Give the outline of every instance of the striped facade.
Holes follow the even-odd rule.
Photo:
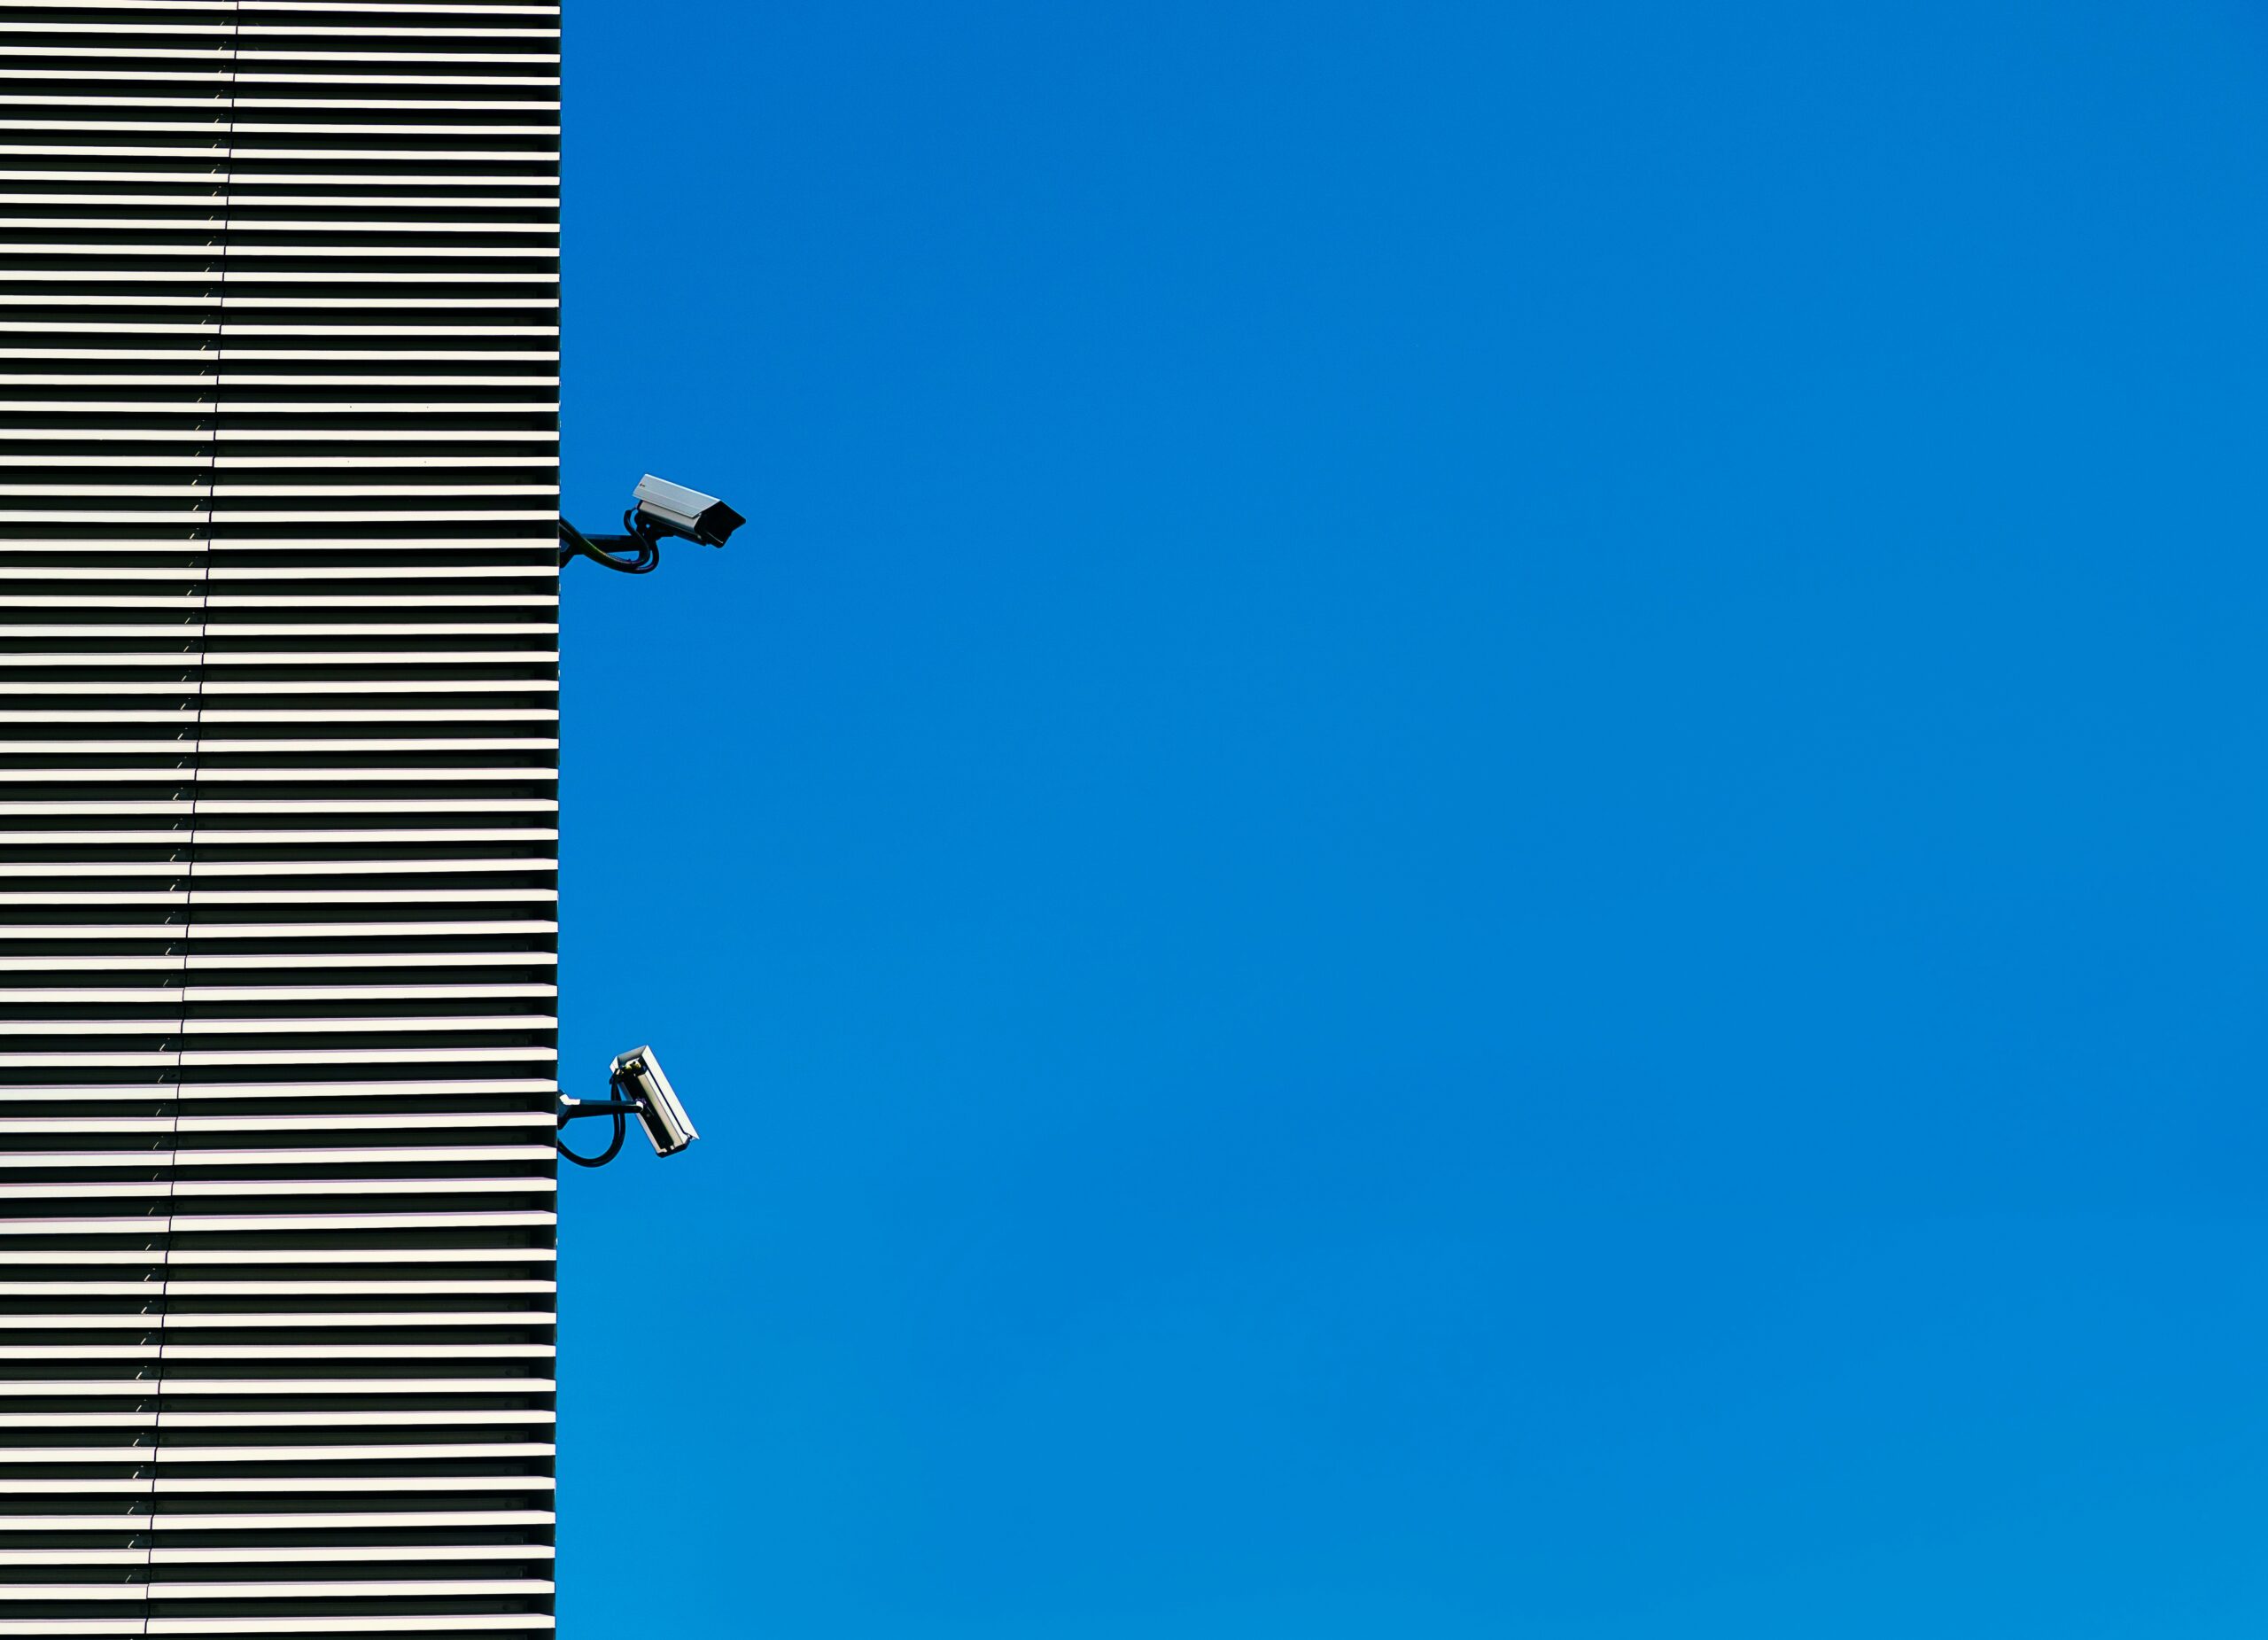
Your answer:
[[[555,1053],[557,8],[470,0],[0,0],[0,1635],[525,1634],[549,1631]]]

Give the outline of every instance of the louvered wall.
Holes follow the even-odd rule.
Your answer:
[[[338,1635],[549,1630],[555,795],[557,9],[525,4],[169,0],[0,4],[0,1634]]]

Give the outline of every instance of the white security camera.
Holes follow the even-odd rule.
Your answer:
[[[718,498],[649,475],[643,476],[635,489],[634,519],[711,547],[722,547],[732,532],[746,520]]]
[[[668,1156],[684,1149],[699,1137],[649,1046],[642,1045],[616,1057],[611,1063],[612,1078],[617,1090],[640,1103],[638,1115],[658,1156]]]
[[[718,548],[747,520],[717,497],[647,474],[636,485],[633,505],[623,514],[625,533],[619,535],[586,535],[562,517],[558,525],[561,566],[582,556],[610,569],[630,574],[648,573],[659,565],[661,540],[673,536]]]
[[[557,1125],[562,1128],[576,1119],[603,1115],[612,1119],[612,1138],[603,1151],[593,1156],[579,1154],[560,1142],[557,1149],[563,1159],[586,1168],[602,1167],[618,1154],[625,1139],[627,1118],[634,1115],[642,1125],[658,1156],[669,1156],[685,1149],[699,1136],[649,1047],[643,1045],[615,1057],[610,1065],[612,1099],[587,1101],[562,1094]]]

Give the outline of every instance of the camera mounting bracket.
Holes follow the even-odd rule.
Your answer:
[[[648,1107],[644,1100],[618,1098],[587,1101],[563,1094],[559,1097],[563,1108],[556,1118],[556,1126],[563,1130],[570,1121],[589,1116],[607,1115],[612,1118],[613,1129],[608,1146],[595,1156],[586,1156],[570,1150],[563,1141],[555,1141],[560,1154],[568,1161],[586,1168],[600,1168],[613,1160],[622,1149],[627,1133],[627,1118],[634,1114],[642,1116]],[[614,1085],[619,1092],[618,1080]]]
[[[562,567],[581,556],[609,569],[629,574],[649,573],[660,562],[659,540],[664,532],[641,519],[635,508],[625,511],[624,521],[628,534],[586,536],[563,517],[559,521],[559,540],[563,543],[557,556]],[[627,558],[616,555],[623,549],[635,548],[636,557]]]

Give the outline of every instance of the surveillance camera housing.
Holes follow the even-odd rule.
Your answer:
[[[641,1101],[638,1116],[658,1156],[669,1156],[685,1149],[699,1136],[649,1045],[642,1045],[616,1057],[611,1063],[612,1083],[624,1096]]]
[[[634,518],[656,529],[713,547],[722,547],[733,532],[746,520],[718,498],[649,475],[642,477],[635,490]]]

